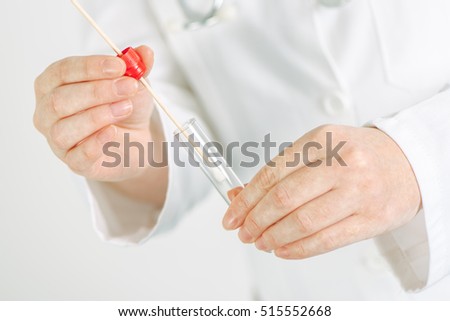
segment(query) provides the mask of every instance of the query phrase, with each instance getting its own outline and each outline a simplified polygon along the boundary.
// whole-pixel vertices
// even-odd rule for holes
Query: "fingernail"
[[[225,216],[223,223],[224,228],[228,230],[232,230],[236,228],[237,218],[235,216],[231,216],[229,217]]]
[[[115,81],[114,84],[116,90],[116,94],[120,96],[128,96],[133,94],[137,92],[138,88],[138,82],[134,79],[127,77],[126,78],[122,78]]]
[[[261,238],[259,238],[255,243],[256,248],[260,250],[268,252],[268,250],[264,240]]]
[[[240,229],[238,235],[241,241],[245,243],[250,243],[252,241],[252,237],[245,227],[244,227]]]
[[[123,101],[111,104],[111,107],[110,105],[112,115],[117,118],[122,117],[126,115],[130,114],[131,111],[133,106],[131,101],[130,100],[127,100]]]
[[[112,57],[105,59],[102,63],[102,70],[105,75],[119,75],[123,74],[125,70],[124,63],[118,58]]]
[[[116,128],[113,126],[109,126],[109,127],[103,130],[97,134],[97,139],[101,145],[105,144],[110,141],[115,137],[116,132]]]
[[[289,256],[289,250],[287,249],[288,248],[282,247],[280,248],[275,251],[275,255],[278,257],[283,258],[285,258]]]

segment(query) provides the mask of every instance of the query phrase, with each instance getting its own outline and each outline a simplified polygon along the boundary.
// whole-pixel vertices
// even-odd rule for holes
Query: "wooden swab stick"
[[[168,117],[180,132],[192,146],[197,154],[204,162],[208,162],[208,157],[198,145],[194,141],[195,137],[189,137],[183,127],[170,112],[166,105],[164,104],[147,81],[143,77],[139,79],[143,85],[149,92],[153,98],[157,105]],[[108,44],[116,53],[120,57],[123,55],[121,51],[114,43],[98,25],[94,20],[79,3],[77,0],[71,0],[73,4],[78,10],[94,28],[103,38]],[[229,176],[219,167],[210,169],[213,176],[214,175],[216,180],[220,179],[230,181]],[[243,187],[242,182],[241,185]]]
[[[121,51],[106,34],[98,25],[94,20],[79,3],[77,0],[71,0],[72,3],[78,10],[86,19],[92,26],[103,38],[114,51],[120,56],[123,55]]]
[[[182,126],[171,113],[165,104],[161,100],[150,85],[143,76],[140,80],[144,87],[149,91],[157,105],[168,117],[180,132],[189,140],[185,132],[184,131]],[[119,57],[122,56],[122,52],[98,25],[94,20],[79,3],[77,0],[71,0],[72,3],[93,27],[103,38],[114,51],[116,52]],[[197,148],[196,149],[200,155],[203,159],[203,152]]]

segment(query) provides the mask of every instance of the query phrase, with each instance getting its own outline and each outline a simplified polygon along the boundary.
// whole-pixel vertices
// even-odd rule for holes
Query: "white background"
[[[214,193],[172,232],[157,238],[141,247],[122,248],[102,243],[94,233],[86,202],[65,165],[55,158],[44,140],[31,124],[34,106],[33,80],[50,63],[65,56],[87,54],[81,51],[83,47],[79,31],[85,24],[68,0],[0,1],[0,38],[1,42],[0,61],[1,70],[0,103],[1,116],[0,129],[1,146],[0,151],[0,300],[88,300],[92,299],[135,300],[207,300],[250,299],[250,288],[241,246],[234,233],[224,232],[219,224],[225,207]]]

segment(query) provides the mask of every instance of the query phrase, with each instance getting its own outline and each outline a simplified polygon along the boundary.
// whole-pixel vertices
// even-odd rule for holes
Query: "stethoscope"
[[[184,26],[187,29],[195,29],[200,27],[212,25],[217,22],[218,13],[223,5],[224,0],[212,0],[212,5],[211,9],[207,12],[199,12],[193,9],[191,5],[189,5],[189,0],[177,0],[180,6],[185,15],[187,20]]]
[[[187,20],[184,26],[185,29],[196,29],[201,27],[213,25],[218,22],[218,15],[224,4],[224,0],[208,0],[212,2],[210,10],[206,12],[199,12],[192,8],[192,5],[189,5],[190,0],[178,0],[179,5],[184,13]],[[351,1],[349,0],[318,0],[321,4],[326,6],[333,7],[340,6]]]

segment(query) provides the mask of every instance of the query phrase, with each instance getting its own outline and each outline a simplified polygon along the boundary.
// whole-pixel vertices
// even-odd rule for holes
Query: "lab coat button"
[[[322,5],[330,7],[335,7],[342,6],[351,1],[349,0],[319,0],[319,3]]]
[[[343,93],[343,92],[337,91],[327,94],[323,99],[322,104],[325,112],[330,115],[336,115],[344,113],[350,109],[351,107],[351,103],[350,99],[347,95]]]

